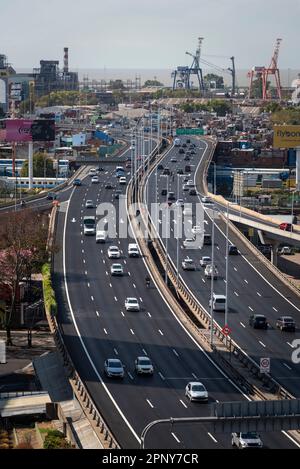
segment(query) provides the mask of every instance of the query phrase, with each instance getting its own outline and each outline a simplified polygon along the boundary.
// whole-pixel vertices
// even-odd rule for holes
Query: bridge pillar
[[[280,244],[278,241],[275,241],[273,240],[269,243],[272,245],[271,254],[271,263],[275,266],[277,267],[278,257],[278,255],[277,251]]]
[[[29,189],[32,189],[33,187],[33,142],[29,142],[28,155],[28,169],[29,185]]]

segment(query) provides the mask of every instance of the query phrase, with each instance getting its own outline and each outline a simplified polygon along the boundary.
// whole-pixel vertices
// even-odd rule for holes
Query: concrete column
[[[29,142],[28,153],[28,169],[29,185],[29,189],[32,189],[33,187],[33,142]]]
[[[277,241],[272,241],[271,244],[272,244],[271,255],[271,263],[275,266],[277,267],[278,256],[277,251],[280,243]]]
[[[297,147],[296,152],[296,186],[295,190],[298,191],[300,190],[300,147]]]

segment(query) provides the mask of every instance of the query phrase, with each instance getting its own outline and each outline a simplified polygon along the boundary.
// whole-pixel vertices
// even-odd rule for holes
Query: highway
[[[271,375],[297,397],[300,397],[300,366],[291,362],[292,346],[292,340],[300,338],[300,306],[299,297],[284,284],[258,259],[252,254],[236,235],[230,232],[230,241],[237,246],[242,255],[229,257],[229,325],[232,330],[231,337],[240,345],[243,350],[257,362],[262,357],[271,357]],[[208,304],[210,297],[211,282],[205,278],[204,271],[199,262],[202,256],[211,256],[211,246],[205,246],[200,250],[190,250],[183,247],[183,238],[180,242],[180,276],[203,307],[209,312]],[[175,173],[174,182],[172,177],[169,178],[169,191],[174,191],[177,198],[177,169],[184,168],[186,164],[191,164],[193,170],[189,178],[199,182],[203,173],[205,159],[207,155],[205,142],[192,139],[197,145],[196,155],[191,157],[191,161],[183,161],[184,155],[178,154],[178,149],[174,147],[161,163]],[[215,241],[215,260],[219,273],[219,278],[214,283],[214,291],[218,294],[225,294],[225,286],[226,226],[221,220],[216,220]],[[161,191],[166,188],[167,182],[166,176],[162,176],[162,171],[158,171],[158,186],[156,195],[156,175],[154,170],[149,179],[149,204],[155,202],[157,195],[159,202],[166,202],[166,197],[161,195]],[[282,315],[292,315],[296,321],[298,328],[296,333],[281,332],[275,328],[276,319]],[[265,314],[269,323],[269,330],[255,330],[249,326],[249,316],[255,313]],[[175,237],[171,210],[171,237],[168,241],[168,253],[175,266],[177,257],[177,241]],[[181,262],[188,256],[193,259],[197,266],[197,271],[184,271],[181,266]],[[205,231],[210,234],[212,230],[212,210],[205,206]],[[182,181],[180,185],[180,192],[179,197],[190,203],[200,202],[200,198],[182,191]],[[223,328],[224,324],[224,312],[215,311],[214,318]],[[162,219],[158,224],[161,236]],[[170,162],[173,157],[177,158],[177,163]],[[167,240],[162,239],[165,245]]]
[[[127,257],[128,238],[111,240],[104,245],[96,245],[94,237],[84,237],[82,224],[83,216],[94,211],[85,209],[85,200],[90,199],[97,203],[111,203],[115,206],[114,223],[118,232],[123,220],[119,214],[118,200],[113,197],[115,192],[104,188],[107,181],[117,185],[117,181],[113,175],[114,169],[110,164],[100,175],[100,184],[91,184],[90,177],[85,177],[83,186],[72,189],[69,200],[61,204],[57,224],[56,242],[61,247],[54,260],[54,281],[59,307],[59,320],[64,339],[76,368],[87,387],[100,411],[123,448],[134,448],[139,446],[139,436],[148,422],[161,418],[210,415],[210,404],[190,404],[184,394],[185,385],[190,381],[201,380],[209,391],[210,401],[230,401],[247,399],[210,359],[190,334],[184,328],[164,300],[152,280],[150,290],[144,285],[147,272],[143,259],[133,259]],[[197,430],[189,425],[180,427],[156,430],[148,437],[147,447],[158,448],[230,448],[230,435],[213,435],[206,425],[198,425]],[[107,379],[103,371],[105,359],[119,357],[125,365],[126,374],[123,381]],[[114,262],[108,259],[107,249],[110,244],[119,246],[122,256],[120,262],[124,265],[125,275],[120,278],[110,277],[110,265]],[[136,377],[134,369],[134,360],[141,355],[147,355],[153,360],[155,371],[153,377]],[[262,435],[265,446],[272,448],[296,448],[295,443],[281,433]],[[125,312],[124,301],[127,296],[137,297],[143,309],[138,313]],[[124,204],[126,199],[121,198],[119,203]]]

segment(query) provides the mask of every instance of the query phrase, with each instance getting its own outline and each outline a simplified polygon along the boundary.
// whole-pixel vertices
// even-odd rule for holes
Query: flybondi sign
[[[275,125],[274,127],[274,131],[273,148],[293,148],[300,147],[300,125]]]

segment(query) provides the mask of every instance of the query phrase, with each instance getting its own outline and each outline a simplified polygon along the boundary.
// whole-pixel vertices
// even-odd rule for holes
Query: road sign
[[[176,134],[177,136],[184,135],[202,135],[202,137],[205,133],[203,128],[179,128],[177,129],[176,130]]]
[[[261,358],[260,361],[260,373],[270,373],[270,358]]]
[[[228,325],[225,325],[223,329],[222,328],[222,333],[227,337],[232,331],[229,327]]]
[[[293,148],[300,147],[300,125],[274,125],[274,129],[273,148]]]

